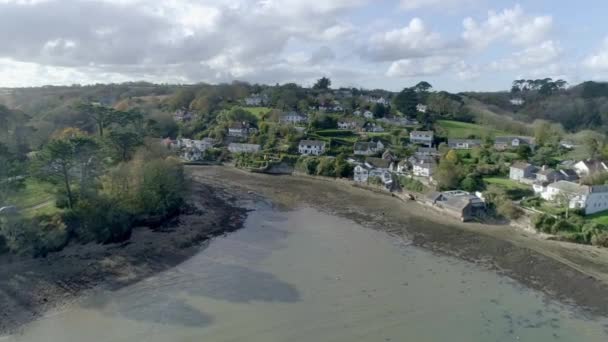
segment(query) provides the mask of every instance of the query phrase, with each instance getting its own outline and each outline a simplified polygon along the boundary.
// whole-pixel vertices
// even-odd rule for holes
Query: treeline
[[[22,181],[32,179],[53,185],[54,209],[49,213],[25,214],[17,210],[8,210],[0,215],[0,250],[42,256],[62,248],[71,241],[106,243],[122,241],[129,238],[133,227],[139,224],[155,224],[176,213],[183,204],[185,183],[182,165],[154,138],[147,138],[157,134],[155,124],[145,119],[145,115],[135,110],[123,112],[99,105],[83,104],[77,107],[95,120],[96,128],[94,134],[72,127],[61,129],[50,136],[42,149],[29,154],[27,159],[0,144],[0,183],[7,193],[0,200],[10,205],[10,195],[24,191]]]

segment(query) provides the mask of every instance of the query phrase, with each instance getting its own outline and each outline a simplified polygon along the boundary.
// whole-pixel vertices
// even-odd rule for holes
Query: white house
[[[307,117],[298,113],[294,111],[293,111],[282,114],[280,117],[280,123],[289,124],[299,124],[307,121]]]
[[[258,94],[252,94],[251,96],[247,97],[244,101],[247,106],[260,106],[264,105],[267,101],[267,96]]]
[[[480,139],[457,139],[452,138],[448,139],[448,146],[452,149],[466,150],[481,146],[481,142],[482,143]]]
[[[512,98],[511,100],[510,98],[510,103],[515,106],[522,106],[525,102],[526,101],[522,98]]]
[[[323,154],[325,151],[326,143],[322,141],[314,140],[302,140],[299,144],[298,149],[299,153],[303,155],[313,155],[317,156]]]
[[[434,131],[413,131],[411,132],[410,133],[410,142],[414,144],[418,144],[425,145],[429,147],[431,147],[433,142],[434,135]]]
[[[364,163],[356,166],[355,165],[354,172],[354,178],[353,178],[355,182],[366,183],[367,183],[369,176],[369,172],[371,171],[372,167]]]
[[[363,116],[368,119],[373,119],[374,117],[373,113],[370,111],[368,110],[363,113]]]
[[[373,140],[369,142],[359,142],[355,143],[354,148],[354,154],[357,155],[368,156],[376,154],[384,150],[384,146],[382,142],[380,141],[374,142]]]
[[[261,146],[257,144],[246,144],[234,143],[230,143],[228,146],[228,150],[233,153],[256,153],[260,151],[261,150]]]
[[[353,113],[353,115],[357,116],[361,116],[362,114],[363,113],[359,110],[355,110]]]
[[[342,121],[338,121],[337,125],[338,129],[343,130],[352,130],[356,129],[359,125],[359,123],[355,121],[351,120],[344,120]]]
[[[428,108],[427,105],[421,104],[417,104],[416,108],[417,112],[424,113],[426,113]]]
[[[378,177],[382,182],[387,189],[391,188],[393,184],[393,179],[392,175],[389,170],[390,166],[390,161],[384,160],[380,158],[367,158],[365,162],[356,166],[354,169],[354,182],[367,183],[370,177]]]
[[[578,175],[582,177],[608,171],[608,167],[606,163],[602,161],[589,159],[587,160],[580,161],[574,164],[574,169]]]
[[[363,131],[368,132],[384,132],[385,130],[382,126],[373,122],[367,122],[363,127]]]
[[[414,176],[425,177],[430,177],[433,175],[436,168],[436,164],[433,160],[429,159],[425,159],[427,160],[421,160],[418,162],[413,163],[412,168],[412,172]]]
[[[235,137],[239,137],[243,138],[248,136],[249,134],[253,134],[257,132],[257,129],[250,124],[251,123],[243,122],[234,122],[228,129],[228,136]]]
[[[516,162],[510,166],[509,178],[516,181],[520,182],[529,183],[533,182],[535,178],[535,174],[538,170],[538,168],[528,163],[520,162]]]
[[[494,143],[494,148],[497,150],[504,150],[512,148],[516,148],[522,145],[529,145],[532,149],[535,144],[535,138],[531,137],[521,136],[496,136]]]
[[[541,194],[541,197],[546,200],[567,203],[569,208],[576,209],[582,209],[586,215],[588,215],[603,211],[608,210],[608,186],[605,185],[591,186],[580,185],[572,182],[564,181],[558,181],[547,186]]]

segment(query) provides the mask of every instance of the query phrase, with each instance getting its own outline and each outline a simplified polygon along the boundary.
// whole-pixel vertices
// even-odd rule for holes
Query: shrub
[[[0,223],[0,234],[4,242],[4,249],[17,254],[27,254],[36,257],[45,256],[50,252],[61,250],[68,243],[68,236],[66,226],[59,215],[43,215],[31,219],[15,216],[8,219],[3,219]]]
[[[410,191],[419,192],[424,192],[425,188],[424,184],[419,181],[415,179],[403,176],[399,176],[399,182],[402,187]]]
[[[496,208],[496,212],[500,215],[507,218],[512,219],[517,219],[522,216],[523,213],[521,209],[516,206],[509,200],[504,200],[497,204]]]
[[[104,197],[97,197],[97,198],[79,202],[76,207],[65,214],[65,218],[69,225],[71,233],[82,243],[92,242],[103,243],[109,243],[123,241],[129,238],[131,234],[132,216],[124,209],[115,203],[110,198]]]
[[[372,185],[376,185],[378,186],[383,185],[383,182],[381,178],[376,176],[372,176],[368,178],[368,183]]]
[[[590,242],[595,246],[608,247],[608,232],[604,231],[597,234],[592,237]]]

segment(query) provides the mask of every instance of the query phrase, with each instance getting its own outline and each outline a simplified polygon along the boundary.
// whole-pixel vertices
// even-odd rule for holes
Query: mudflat
[[[301,206],[310,206],[325,212],[350,219],[369,228],[386,231],[398,238],[436,253],[453,256],[507,276],[532,289],[539,290],[564,303],[576,305],[591,315],[608,316],[608,249],[547,240],[538,235],[505,225],[488,225],[472,223],[462,223],[415,202],[405,202],[386,194],[369,191],[329,180],[321,180],[290,176],[274,176],[250,173],[232,168],[216,166],[194,167],[187,168],[195,182],[222,189],[236,196],[253,192],[269,199],[277,206],[292,209]]]
[[[46,257],[34,259],[28,256],[13,256],[5,255],[0,258],[0,335],[10,332],[21,326],[38,318],[50,309],[56,309],[70,304],[92,289],[115,289],[123,287],[181,263],[200,250],[200,246],[212,237],[240,228],[246,216],[246,210],[231,205],[233,199],[219,189],[213,189],[203,184],[193,183],[187,205],[180,215],[155,228],[143,227],[135,228],[130,239],[124,243],[107,245],[91,244],[82,245],[72,244],[59,252],[50,254]]]

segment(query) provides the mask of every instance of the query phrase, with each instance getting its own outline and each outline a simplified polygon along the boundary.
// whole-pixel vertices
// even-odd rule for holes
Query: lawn
[[[455,121],[447,120],[439,120],[438,125],[442,128],[447,131],[447,138],[467,138],[471,136],[475,136],[480,137],[484,134],[488,133],[495,136],[500,135],[508,135],[508,133],[494,129],[488,128],[478,124]]]
[[[603,211],[605,212],[602,212],[586,216],[585,219],[592,222],[604,225],[608,225],[608,211]]]
[[[9,198],[8,202],[12,205],[14,205],[21,209],[25,209],[37,206],[54,199],[51,184],[44,183],[30,178],[26,180],[25,189],[22,190],[17,194]]]
[[[494,185],[501,188],[505,190],[508,196],[512,200],[518,200],[524,197],[534,196],[534,193],[531,187],[527,185],[519,183],[507,178],[493,177],[488,177],[483,179],[486,185]]]
[[[261,115],[264,113],[266,113],[271,110],[272,110],[272,108],[266,107],[243,107],[243,109],[248,111],[255,115],[259,119],[261,119]]]

